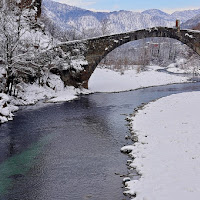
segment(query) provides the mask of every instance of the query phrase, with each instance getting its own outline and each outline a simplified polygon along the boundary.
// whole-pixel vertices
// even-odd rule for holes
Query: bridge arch
[[[81,70],[76,71],[72,74],[69,70],[61,72],[61,77],[63,81],[64,81],[66,85],[72,85],[76,87],[81,87],[88,88],[88,81],[97,66],[106,55],[115,49],[124,44],[136,40],[154,37],[163,37],[172,38],[177,40],[185,44],[195,51],[196,53],[200,55],[200,31],[186,30],[179,30],[175,28],[159,27],[153,27],[155,28],[145,29],[139,30],[126,33],[115,34],[107,36],[83,40],[64,43],[60,45],[63,51],[70,52],[70,58],[72,62],[75,62],[81,58],[82,62],[81,66]]]

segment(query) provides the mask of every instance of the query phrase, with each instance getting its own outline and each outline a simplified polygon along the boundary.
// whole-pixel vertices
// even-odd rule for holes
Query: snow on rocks
[[[83,57],[79,56],[81,57],[75,60],[71,60],[71,65],[78,71],[84,70],[83,69],[83,67],[81,67],[88,64],[88,61],[83,59],[85,58],[82,56]]]
[[[125,177],[123,180],[124,185],[127,181],[128,182],[132,180],[128,177]]]
[[[177,94],[162,98],[143,107],[143,110],[139,110],[131,123],[133,129],[138,138],[138,142],[131,146],[123,147],[122,150],[131,150],[130,155],[134,158],[130,166],[136,169],[141,176],[140,180],[133,180],[126,182],[126,189],[129,189],[125,193],[137,196],[133,200],[162,200],[177,199],[186,200],[190,199],[195,200],[199,200],[200,188],[199,189],[200,181],[200,154],[200,136],[199,132],[200,128],[199,118],[200,108],[200,92],[191,92],[187,93]]]
[[[190,35],[187,33],[184,35],[187,36],[190,38],[194,38],[193,35]]]
[[[72,87],[64,87],[64,83],[63,82],[60,78],[59,76],[53,74],[49,74],[45,85],[41,86],[35,83],[33,84],[25,84],[22,86],[23,90],[19,93],[17,98],[13,99],[12,98],[12,103],[16,105],[29,105],[34,104],[41,100],[45,100],[47,102],[52,103],[64,101],[69,101],[74,99],[78,97],[76,96],[81,93],[84,94],[88,94],[89,92],[88,90],[82,89],[77,89],[71,86]]]
[[[46,82],[47,83],[42,86],[37,84],[37,83],[32,84],[28,84],[22,83],[24,84],[19,85],[21,89],[18,93],[18,97],[10,97],[4,93],[0,93],[0,123],[3,123],[9,121],[7,120],[12,120],[14,115],[11,113],[18,110],[18,107],[13,105],[31,105],[35,104],[39,101],[42,100],[46,102],[47,103],[53,103],[65,101],[69,101],[78,98],[79,93],[80,94],[87,94],[92,93],[88,90],[84,89],[78,89],[71,86],[72,87],[64,87],[64,83],[62,81],[59,76],[53,74],[49,74],[47,78]]]
[[[8,96],[9,95],[3,94],[5,93],[0,93],[0,124],[6,122],[10,120],[12,120],[14,115],[11,113],[17,111],[18,109],[18,107],[14,106],[10,104],[9,105],[9,100],[10,100]]]
[[[91,77],[89,81],[89,88],[91,91],[98,92],[116,92],[132,90],[141,88],[146,87],[161,85],[176,83],[178,83],[187,82],[187,78],[160,72],[156,71],[158,69],[162,69],[161,67],[155,66],[150,66],[148,67],[148,71],[144,71],[139,73],[137,73],[137,67],[136,65],[135,69],[125,71],[123,75],[122,75],[118,72],[117,72],[107,69],[96,68],[96,69]]]
[[[134,150],[134,146],[132,145],[128,145],[130,146],[125,146],[121,148],[121,152],[125,153],[129,153],[132,152],[133,148]]]

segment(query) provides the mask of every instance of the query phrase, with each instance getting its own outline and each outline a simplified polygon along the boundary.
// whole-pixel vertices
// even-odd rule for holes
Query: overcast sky
[[[76,6],[83,8],[92,10],[97,11],[107,11],[124,10],[141,11],[154,8],[163,10],[163,11],[171,13],[172,12],[178,10],[193,9],[200,8],[200,0],[53,0],[63,3]]]

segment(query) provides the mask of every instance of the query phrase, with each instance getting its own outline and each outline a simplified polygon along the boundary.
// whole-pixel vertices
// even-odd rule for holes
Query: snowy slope
[[[142,14],[147,14],[155,18],[156,20],[156,18],[159,19],[160,18],[161,19],[168,20],[166,21],[174,20],[174,17],[169,14],[166,13],[158,9],[148,9],[150,10],[143,11]]]
[[[184,28],[189,29],[194,27],[198,25],[200,22],[200,14],[199,14],[194,17],[188,20],[180,26],[182,26],[182,28]]]
[[[195,9],[197,10],[189,10],[181,11],[177,11],[171,14],[173,15],[170,15],[177,19],[180,19],[182,23],[183,22],[184,22],[194,17],[199,14],[200,14],[200,9]]]

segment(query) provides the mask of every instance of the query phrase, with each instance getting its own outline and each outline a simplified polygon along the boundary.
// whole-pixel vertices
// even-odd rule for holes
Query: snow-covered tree
[[[22,81],[32,81],[36,77],[36,73],[40,71],[42,66],[38,58],[41,52],[49,48],[50,42],[49,37],[45,37],[41,30],[41,28],[36,18],[36,10],[30,8],[25,6],[17,6],[15,1],[9,1],[9,5],[4,3],[0,10],[0,55],[1,67],[5,68],[6,74],[6,79],[5,92],[12,94],[13,90],[13,86],[17,84]]]

